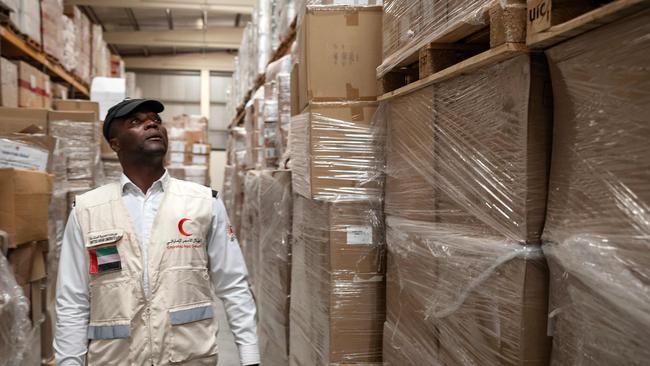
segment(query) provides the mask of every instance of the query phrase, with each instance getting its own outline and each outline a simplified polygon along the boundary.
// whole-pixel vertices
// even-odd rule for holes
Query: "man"
[[[61,251],[56,303],[57,321],[54,345],[57,365],[120,365],[217,365],[216,336],[218,325],[213,311],[219,297],[224,303],[230,325],[238,345],[242,366],[259,364],[255,317],[255,305],[249,289],[245,264],[237,241],[230,227],[223,203],[215,192],[197,184],[170,178],[162,163],[168,146],[167,132],[158,114],[165,108],[158,100],[126,99],[108,110],[103,127],[103,134],[117,154],[123,170],[120,183],[108,184],[77,197],[65,230]]]

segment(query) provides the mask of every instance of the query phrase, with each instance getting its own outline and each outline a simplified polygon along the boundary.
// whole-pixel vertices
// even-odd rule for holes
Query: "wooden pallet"
[[[554,0],[528,0],[527,35],[526,44],[533,49],[544,49],[593,29],[650,8],[650,0],[615,0],[600,6],[595,6],[593,1],[581,0],[570,1],[569,6],[561,6],[567,2],[554,6]]]
[[[445,35],[421,48],[413,55],[407,57],[395,67],[378,78],[379,95],[388,93],[421,80],[425,79],[434,74],[461,63],[465,60],[505,45],[523,46],[525,42],[526,9],[522,7],[504,10],[496,0],[489,10],[489,24],[479,29],[475,25],[458,27],[452,30],[452,34]],[[452,42],[444,42],[448,39],[459,39]]]
[[[486,51],[462,61],[450,67],[446,68],[431,75],[380,96],[377,100],[382,101],[413,92],[427,86],[464,74],[472,72],[483,67],[497,63],[529,52],[525,44],[519,43],[506,43]]]

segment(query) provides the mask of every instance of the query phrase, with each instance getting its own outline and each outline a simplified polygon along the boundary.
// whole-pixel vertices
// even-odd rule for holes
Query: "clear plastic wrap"
[[[78,56],[79,48],[76,47],[77,45],[76,25],[72,18],[66,16],[62,16],[63,34],[62,33],[63,40],[63,47],[62,45],[63,58],[61,62],[63,66],[66,70],[70,71],[74,70],[77,66],[78,62]]]
[[[418,50],[433,42],[444,43],[454,42],[479,30],[489,24],[488,12],[491,4],[499,4],[507,12],[525,12],[527,2],[522,0],[390,0],[384,0],[383,34],[383,62],[377,69],[377,75],[382,76],[389,71],[395,68],[408,58],[413,58],[417,61]]]
[[[246,264],[249,269],[249,281],[255,292],[257,292],[257,274],[255,269],[258,268],[259,254],[259,209],[260,171],[252,170],[246,173],[244,181],[244,198],[242,212],[240,235],[240,243]]]
[[[499,235],[515,241],[538,243],[544,218],[548,167],[550,155],[551,119],[548,73],[543,59],[523,54],[510,59],[484,68],[478,71],[446,80],[389,101],[386,106],[388,137],[386,157],[386,212],[391,215],[420,220],[463,225],[473,234]]]
[[[41,25],[40,0],[20,0],[17,15],[17,21],[15,24],[20,32],[27,35],[33,41],[40,45],[42,41],[41,38]]]
[[[547,280],[548,272],[541,248],[535,245],[526,246],[497,237],[476,237],[460,234],[453,225],[416,221],[388,216],[387,221],[388,268],[387,273],[387,319],[384,330],[384,361],[386,365],[402,366],[413,365],[477,366],[504,365],[548,365],[550,340],[546,335],[547,300]]]
[[[336,202],[325,202],[294,195],[293,214],[290,325],[290,365],[298,365],[381,364],[382,329],[385,316],[385,302],[383,216],[380,201]]]
[[[246,131],[246,168],[254,168],[259,165],[264,156],[263,146],[264,142],[264,105],[265,103],[264,94],[265,87],[259,87],[247,104],[245,108],[244,126]]]
[[[89,121],[79,121],[67,119],[49,121],[49,134],[59,140],[61,155],[65,157],[66,161],[66,167],[65,184],[68,189],[89,189],[95,187],[98,183],[98,178],[103,174],[100,157],[100,129],[98,126],[99,122]]]
[[[548,72],[543,58],[522,53],[504,61],[487,65],[476,71],[465,73],[390,99],[383,103],[376,115],[386,117],[385,186],[385,206],[389,263],[387,270],[387,319],[384,336],[384,361],[390,365],[546,365],[548,361],[549,341],[546,336],[548,270],[539,245],[545,210],[548,167],[550,152],[551,117]]]
[[[636,15],[578,36],[547,50],[553,84],[555,119],[548,207],[543,237],[551,271],[550,331],[553,336],[552,365],[604,366],[609,365],[646,365],[650,357],[647,341],[650,337],[650,187],[650,126],[647,121],[650,110],[647,100],[650,95],[650,73],[647,66],[650,62],[650,14],[647,10]]]
[[[41,0],[42,35],[43,39],[43,51],[52,56],[56,59],[62,62],[64,58],[63,31],[63,0]]]
[[[377,176],[379,159],[378,148],[384,144],[383,127],[373,124],[379,120],[372,119],[378,106],[373,102],[350,102],[348,103],[311,103],[303,114],[292,117],[290,139],[294,191],[306,197],[334,201],[376,200],[382,196],[382,189]]]
[[[113,182],[119,182],[122,174],[122,167],[119,161],[120,160],[102,159],[103,170],[104,174],[104,181],[101,185],[106,184]]]
[[[86,83],[90,83],[91,69],[91,23],[85,14],[84,15],[78,7],[74,6],[69,8],[70,12],[67,15],[72,18],[74,25],[74,39],[75,43],[74,48],[74,52],[76,59],[76,63],[72,71]]]
[[[8,262],[3,253],[0,253],[0,353],[2,356],[0,359],[0,365],[5,366],[15,366],[20,365],[23,360],[31,329],[31,323],[29,318],[30,304],[21,287],[17,283],[12,270]]]
[[[260,203],[259,228],[259,244],[260,260],[256,269],[258,289],[256,301],[258,309],[258,328],[261,359],[268,365],[289,365],[289,322],[291,253],[292,210],[291,171],[281,171],[265,170],[260,173],[259,194]]]

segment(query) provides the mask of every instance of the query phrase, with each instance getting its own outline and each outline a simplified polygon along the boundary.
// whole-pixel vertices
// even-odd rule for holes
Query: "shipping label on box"
[[[19,142],[7,139],[0,139],[0,167],[10,167],[41,171],[46,172],[49,154],[47,150],[42,149]]]

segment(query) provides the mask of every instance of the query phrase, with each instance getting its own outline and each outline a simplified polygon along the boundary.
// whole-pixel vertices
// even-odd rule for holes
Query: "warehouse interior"
[[[650,209],[650,0],[0,0],[0,366],[136,365],[395,366],[641,366],[650,361]],[[137,163],[161,172],[144,185],[131,167],[137,150],[119,149],[122,137],[109,126],[137,115],[130,128],[165,130],[157,158]],[[177,285],[158,304],[157,283],[179,278]],[[143,198],[134,217],[129,201],[129,182]],[[105,197],[109,187],[119,187],[123,199]],[[70,282],[70,268],[82,268],[77,282]],[[156,260],[158,250],[180,263]],[[81,256],[70,256],[77,234]]]

